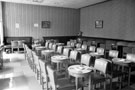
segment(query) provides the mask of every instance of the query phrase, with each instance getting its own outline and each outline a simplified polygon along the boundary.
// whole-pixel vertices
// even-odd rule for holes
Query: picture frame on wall
[[[51,25],[50,21],[42,21],[41,23],[41,27],[44,28],[50,28],[50,23]]]
[[[95,23],[95,28],[103,28],[103,20],[96,20]]]

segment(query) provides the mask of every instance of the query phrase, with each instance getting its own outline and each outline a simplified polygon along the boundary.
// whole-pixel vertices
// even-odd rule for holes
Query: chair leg
[[[122,86],[122,77],[119,78],[120,85],[119,86],[119,90],[121,90]]]

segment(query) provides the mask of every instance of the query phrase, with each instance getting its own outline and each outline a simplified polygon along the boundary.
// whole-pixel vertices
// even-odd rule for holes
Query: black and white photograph
[[[135,0],[0,0],[0,90],[135,90]]]

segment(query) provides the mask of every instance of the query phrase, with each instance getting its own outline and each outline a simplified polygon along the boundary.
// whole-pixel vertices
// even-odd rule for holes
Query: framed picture
[[[42,21],[41,25],[43,25],[40,27],[45,28],[50,28],[50,21]]]
[[[103,20],[96,20],[95,23],[95,28],[103,28]]]

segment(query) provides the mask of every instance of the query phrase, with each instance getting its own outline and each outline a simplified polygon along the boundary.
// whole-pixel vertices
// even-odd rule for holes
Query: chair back
[[[49,79],[50,85],[52,89],[52,90],[56,90],[56,75],[55,71],[50,67],[52,66],[47,65],[47,71]]]
[[[23,47],[23,41],[18,41],[18,45],[19,47]]]
[[[81,57],[81,64],[86,64],[84,65],[90,66],[90,64],[91,56],[88,54],[82,54]]]
[[[73,42],[71,42],[71,47],[75,47],[75,43]]]
[[[64,55],[69,57],[71,49],[67,48],[64,48],[63,52],[63,56]]]
[[[99,71],[105,74],[107,71],[108,60],[107,60],[103,58],[99,58],[101,59],[96,59],[95,62],[94,68]]]
[[[18,47],[18,41],[11,41],[11,47]]]
[[[39,62],[39,58],[38,57],[34,51],[32,51],[33,56],[34,60],[34,64],[35,64],[37,69],[40,70]]]
[[[50,42],[46,41],[45,46],[45,48],[49,48],[49,43]]]
[[[90,46],[89,49],[90,52],[95,52],[96,50],[96,46]]]
[[[135,62],[135,54],[127,54],[126,57],[127,60]]]
[[[97,53],[105,55],[104,54],[104,48],[97,48]]]
[[[67,41],[67,46],[70,46],[71,44],[71,42],[69,41]]]
[[[52,48],[54,51],[57,51],[57,46],[58,45],[54,44],[53,43]]]
[[[43,60],[39,60],[39,62],[41,70],[41,75],[43,72],[43,76],[44,74],[46,78],[47,76],[46,64]]]
[[[53,42],[49,43],[49,49],[53,49],[52,48],[53,43],[51,43]]]
[[[74,46],[76,46],[76,48],[81,48],[81,43],[78,43]]]
[[[62,46],[58,46],[57,48],[57,52],[61,54],[63,53],[63,51],[64,47]]]
[[[88,48],[88,46],[83,44],[81,48],[84,50],[87,50]]]
[[[116,50],[109,50],[109,57],[116,58],[118,57],[118,53],[120,53]]]
[[[79,57],[79,52],[75,50],[74,50],[70,52],[70,54],[69,58],[73,60],[77,60]]]

